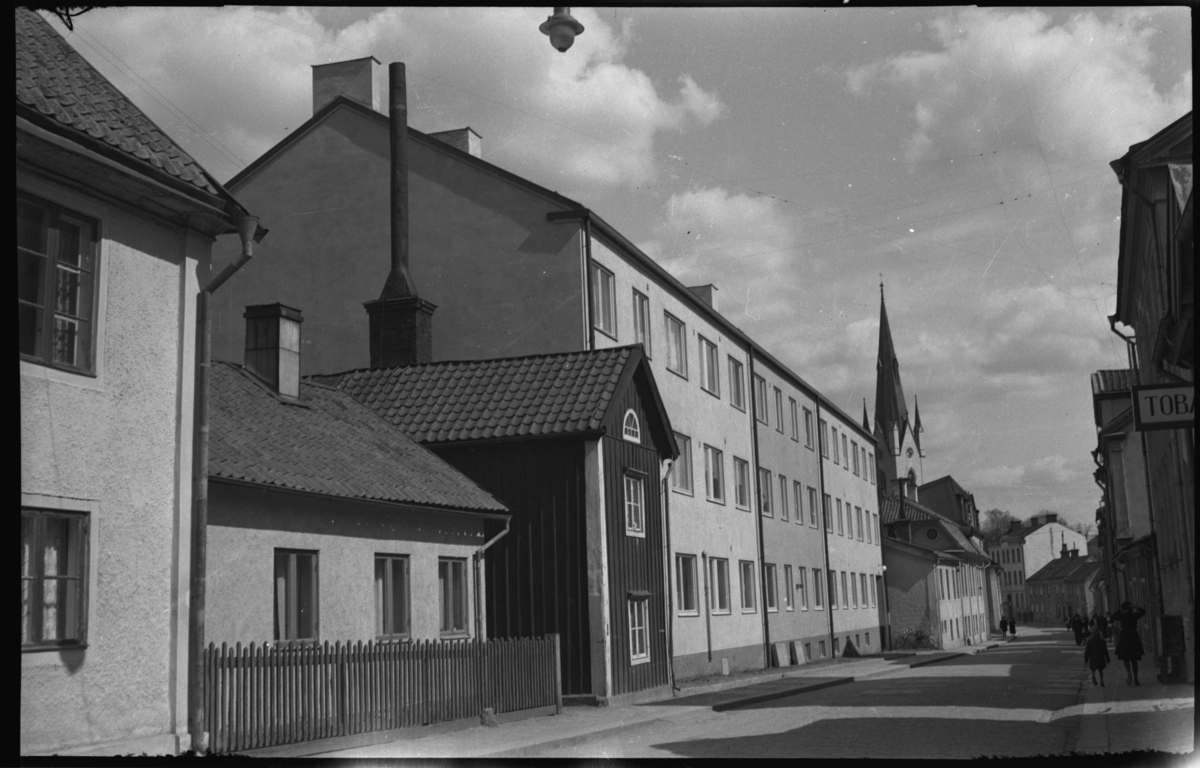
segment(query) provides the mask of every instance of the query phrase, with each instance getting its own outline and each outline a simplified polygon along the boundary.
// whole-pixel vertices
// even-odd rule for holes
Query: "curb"
[[[565,747],[576,746],[590,741],[597,740],[620,733],[629,733],[650,727],[656,724],[670,722],[662,717],[653,719],[626,723],[570,736],[563,737],[477,756],[484,758],[504,758],[527,757],[535,756],[542,752]]]
[[[915,668],[945,661],[967,655],[966,653],[953,653],[950,654],[908,664],[909,668]]]
[[[856,678],[851,677],[823,681],[809,685],[793,687],[788,689],[755,695],[733,701],[720,704],[715,704],[710,708],[715,712],[721,712],[733,710],[742,707],[793,696],[799,694],[854,682]]]

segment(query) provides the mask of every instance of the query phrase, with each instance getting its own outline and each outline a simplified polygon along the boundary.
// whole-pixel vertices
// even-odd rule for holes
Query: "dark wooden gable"
[[[602,422],[602,428],[605,433],[618,439],[622,438],[626,413],[631,409],[637,415],[642,434],[641,445],[655,450],[661,457],[675,459],[679,454],[667,412],[660,396],[650,368],[640,347],[631,348],[630,357],[617,383],[615,392]]]

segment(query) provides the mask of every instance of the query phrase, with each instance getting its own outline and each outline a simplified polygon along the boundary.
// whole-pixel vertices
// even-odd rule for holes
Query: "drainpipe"
[[[234,262],[228,265],[199,292],[197,303],[197,320],[200,332],[198,356],[195,418],[198,441],[194,464],[194,503],[192,519],[192,553],[189,610],[189,728],[192,750],[201,755],[208,750],[208,737],[204,709],[205,695],[204,654],[208,504],[209,414],[211,351],[211,327],[210,302],[212,293],[251,259],[254,243],[261,240],[267,230],[259,230],[257,217],[246,215],[238,220],[238,233],[242,243],[242,252]]]
[[[473,562],[475,597],[475,639],[481,642],[485,639],[482,634],[481,612],[482,599],[480,589],[480,565],[484,552],[500,539],[509,533],[511,520],[511,515],[505,518],[505,528],[476,550],[473,556]]]
[[[710,609],[710,592],[709,577],[708,560],[706,551],[702,551],[701,555],[704,572],[705,619],[706,629],[706,638],[707,660],[711,665],[712,659],[712,651]]]
[[[814,399],[816,408],[817,428],[817,446],[819,473],[820,515],[821,524],[823,531],[823,539],[825,560],[824,567],[824,580],[828,581],[831,577],[829,567],[829,522],[825,502],[826,494],[824,494],[824,473],[825,457],[821,450],[821,440],[824,435],[821,431],[821,410],[820,397]],[[831,592],[827,583],[824,598],[826,602],[830,636],[830,658],[833,658],[834,621],[833,616],[833,603],[830,598]]]
[[[764,658],[764,668],[770,668],[770,648],[769,619],[767,612],[765,573],[765,552],[763,534],[762,496],[765,490],[759,486],[759,474],[760,465],[758,439],[757,403],[752,391],[751,404],[751,432],[753,461],[755,472],[754,481],[757,489],[758,503],[757,508],[753,510],[756,520],[757,543],[758,547],[760,594]],[[750,378],[749,382],[753,388],[754,376],[754,346],[749,347]],[[768,487],[765,492],[771,494],[773,489]]]
[[[673,634],[673,594],[671,586],[672,570],[669,506],[669,499],[670,495],[667,480],[675,460],[667,459],[661,463],[659,490],[662,501],[661,506],[661,511],[664,533],[664,556],[665,560],[664,569],[664,577],[666,593],[664,602],[666,611],[665,619],[669,684],[673,692],[678,690],[675,684]]]

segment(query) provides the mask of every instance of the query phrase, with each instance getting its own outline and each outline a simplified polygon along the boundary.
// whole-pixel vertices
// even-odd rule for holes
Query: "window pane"
[[[44,278],[46,259],[40,256],[18,251],[18,272],[19,300],[41,306],[43,301]]]
[[[275,640],[282,640],[290,639],[288,631],[287,614],[287,583],[288,555],[284,553],[276,553],[275,558]]]
[[[18,247],[34,251],[42,254],[46,254],[46,236],[48,211],[27,201],[17,200],[17,223]]]
[[[310,554],[296,554],[296,597],[295,601],[297,613],[296,621],[297,639],[314,639],[316,635],[315,628],[315,556]]]

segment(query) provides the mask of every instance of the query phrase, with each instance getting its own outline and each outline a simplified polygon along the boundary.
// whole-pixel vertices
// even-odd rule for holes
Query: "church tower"
[[[876,386],[874,435],[877,441],[877,468],[882,496],[902,495],[915,500],[919,479],[913,461],[924,454],[919,445],[921,428],[918,414],[915,422],[911,423],[902,387],[898,361],[892,339],[881,282],[881,307]]]

